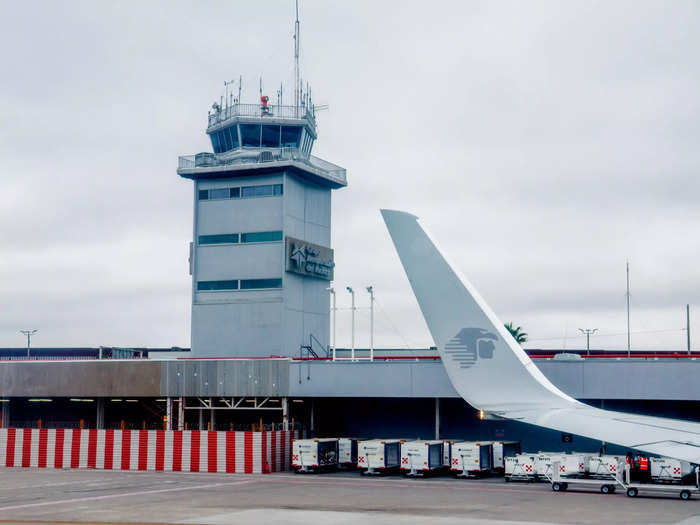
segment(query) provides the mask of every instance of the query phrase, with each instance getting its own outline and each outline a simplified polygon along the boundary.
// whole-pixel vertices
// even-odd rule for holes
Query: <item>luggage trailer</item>
[[[590,478],[579,478],[562,476],[559,461],[554,461],[553,466],[553,472],[550,480],[552,484],[552,490],[558,492],[568,490],[569,485],[595,486],[599,487],[600,492],[604,494],[613,494],[619,486],[625,491],[628,497],[637,497],[640,491],[661,494],[677,493],[682,500],[689,500],[693,494],[700,493],[700,469],[695,466],[695,485],[685,485],[665,483],[631,483],[630,466],[622,461],[618,464],[614,474],[607,478],[600,477],[596,479]]]
[[[488,475],[492,472],[493,466],[493,445],[490,441],[485,443],[479,442],[452,442],[452,451],[451,470],[456,473],[457,477],[473,478]]]
[[[399,470],[401,455],[401,440],[396,439],[390,440],[391,439],[383,440],[376,439],[358,442],[358,451],[357,466],[362,475],[380,475],[390,471],[394,471]]]
[[[536,455],[532,454],[516,454],[518,455],[505,457],[505,466],[504,479],[506,482],[515,481],[532,481],[536,480],[535,467],[535,459]]]
[[[444,458],[443,454],[444,446],[444,441],[436,440],[425,441],[418,440],[414,441],[405,441],[401,443],[401,463],[400,468],[405,476],[414,477],[423,476],[431,472],[441,470],[444,466]]]
[[[302,439],[294,440],[292,446],[292,466],[296,473],[302,473],[315,472],[323,470],[334,470],[338,465],[338,439],[334,438],[315,438],[313,439]]]

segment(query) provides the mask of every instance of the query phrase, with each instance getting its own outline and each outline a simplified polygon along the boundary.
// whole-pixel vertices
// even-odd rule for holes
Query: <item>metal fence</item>
[[[261,117],[288,119],[303,119],[308,120],[312,127],[315,127],[315,115],[312,106],[308,107],[304,106],[270,105],[265,107],[259,104],[244,104],[238,103],[220,109],[209,114],[208,119],[208,126],[212,126],[223,122],[229,119],[237,117],[244,117],[263,118]]]
[[[339,184],[346,185],[346,169],[312,155],[305,154],[298,148],[243,148],[238,149],[233,157],[212,154],[187,155],[178,157],[178,169],[192,169],[202,167],[213,167],[246,164],[261,164],[282,161],[296,161],[306,165],[312,169],[320,171],[321,175]]]

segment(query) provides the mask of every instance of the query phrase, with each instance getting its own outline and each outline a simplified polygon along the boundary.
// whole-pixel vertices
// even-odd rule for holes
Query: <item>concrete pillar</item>
[[[311,437],[314,437],[315,435],[314,413],[314,399],[311,399],[310,418],[310,431]]]
[[[0,410],[2,410],[1,417],[2,428],[6,428],[10,427],[10,406],[11,404],[9,398],[7,402],[0,403],[1,406]]]
[[[204,410],[205,409],[201,408],[198,411],[199,417],[198,428],[199,430],[203,430],[205,429],[204,422]]]
[[[104,398],[96,398],[96,429],[105,429],[105,402]]]
[[[185,422],[185,399],[181,395],[178,399],[178,430],[184,430]]]
[[[289,423],[288,402],[288,398],[283,396],[282,401],[282,405],[283,431],[288,431],[289,429]]]
[[[440,402],[439,398],[435,398],[435,439],[438,440],[440,439]]]
[[[165,425],[166,430],[172,430],[173,428],[172,420],[173,414],[173,398],[168,396],[166,399],[166,427]]]
[[[210,409],[210,430],[215,430],[216,418],[216,410],[212,409]],[[211,397],[209,400],[210,406],[213,406]]]

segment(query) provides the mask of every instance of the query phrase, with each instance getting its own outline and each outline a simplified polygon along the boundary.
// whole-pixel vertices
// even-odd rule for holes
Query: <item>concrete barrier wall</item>
[[[3,428],[0,432],[0,466],[11,467],[55,468],[59,469],[78,468],[132,471],[172,471],[230,473],[254,473],[273,472],[289,470],[292,439],[299,437],[299,431],[242,432],[226,431],[176,431],[154,430],[126,430]]]

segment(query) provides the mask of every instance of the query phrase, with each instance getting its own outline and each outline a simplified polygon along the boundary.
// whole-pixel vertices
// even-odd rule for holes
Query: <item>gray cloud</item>
[[[338,285],[374,284],[378,296],[377,343],[384,346],[429,345],[430,337],[378,213],[379,206],[416,212],[501,318],[523,325],[537,347],[582,346],[582,338],[572,338],[579,326],[596,327],[608,334],[624,333],[624,263],[632,263],[633,343],[640,348],[683,347],[683,304],[700,305],[698,221],[700,110],[697,87],[700,76],[700,10],[694,2],[468,2],[334,3],[302,1],[303,75],[311,81],[317,102],[331,105],[321,116],[317,155],[347,167],[350,186],[334,194],[333,213]],[[3,68],[0,86],[0,237],[3,241],[0,278],[4,308],[0,321],[0,346],[22,344],[18,328],[38,326],[37,345],[101,344],[168,346],[189,344],[187,245],[191,237],[192,185],[175,174],[176,156],[211,149],[204,133],[206,109],[219,95],[224,81],[244,74],[247,98],[254,99],[261,74],[267,93],[292,79],[291,2],[200,2],[52,3],[36,8],[8,2],[2,6],[8,22],[0,38]],[[339,313],[339,344],[349,344],[349,314]],[[609,348],[625,346],[624,335],[599,338]],[[362,342],[368,340],[366,311],[359,318]],[[349,298],[339,295],[340,306],[349,306]],[[357,245],[368,255],[358,262]]]

